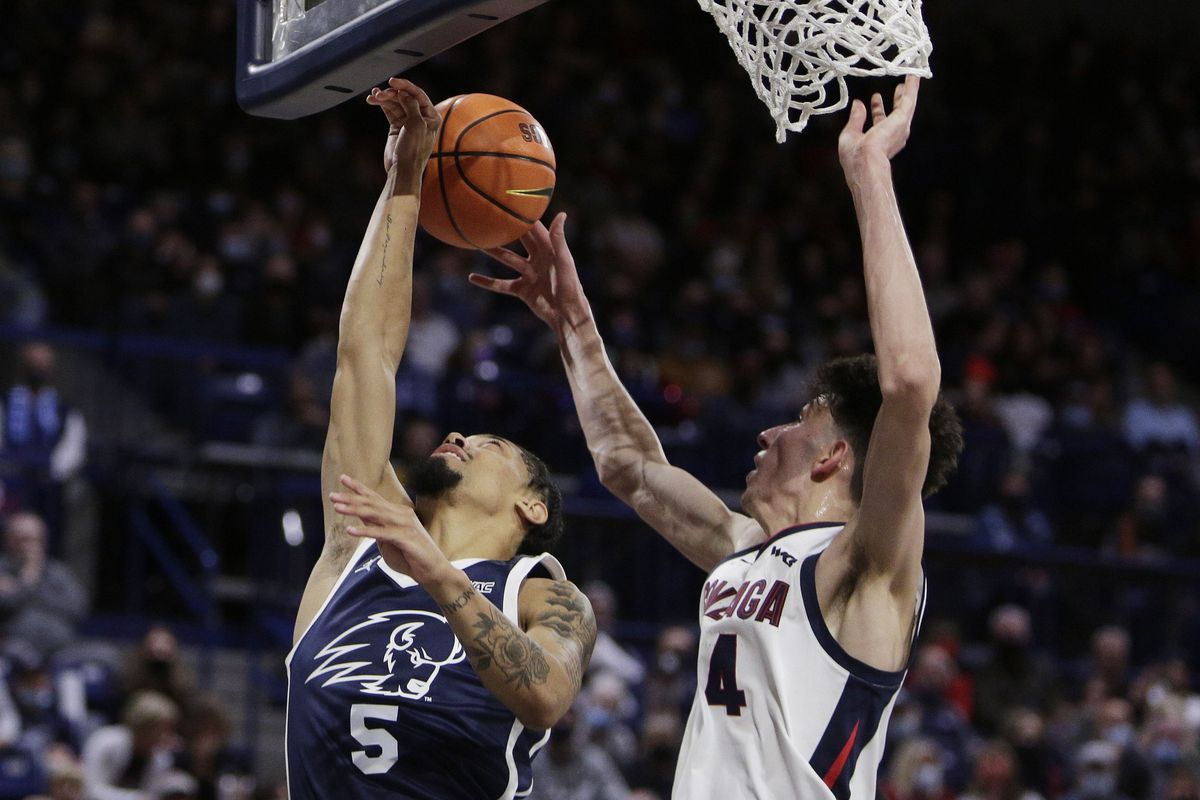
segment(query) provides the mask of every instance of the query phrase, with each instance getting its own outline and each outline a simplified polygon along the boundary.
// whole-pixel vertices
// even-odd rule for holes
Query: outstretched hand
[[[518,273],[518,277],[505,279],[472,273],[468,276],[471,283],[494,292],[520,298],[542,320],[557,332],[566,327],[574,327],[589,319],[591,312],[578,277],[574,261],[566,242],[565,231],[566,213],[559,213],[548,228],[539,221],[520,240],[529,255],[523,256],[506,248],[493,248],[486,251],[493,258]]]
[[[375,539],[388,566],[413,578],[422,583],[437,576],[437,571],[450,564],[421,522],[412,506],[390,502],[362,483],[346,475],[341,475],[340,482],[346,490],[329,494],[335,511],[343,516],[357,518],[361,523],[347,526],[346,531],[351,537]]]
[[[382,109],[389,123],[389,133],[384,153],[384,170],[390,173],[394,165],[400,169],[399,179],[404,180],[404,188],[411,188],[414,179],[418,187],[441,124],[440,114],[424,91],[411,82],[403,79],[391,78],[386,89],[373,88],[366,99],[368,103]]]
[[[872,158],[881,156],[889,160],[902,150],[908,139],[919,93],[920,79],[916,76],[910,75],[895,89],[892,112],[887,112],[882,94],[876,93],[872,96],[870,109],[871,123],[869,130],[865,128],[867,117],[867,108],[861,100],[853,100],[849,117],[839,137],[838,143],[839,157],[844,170],[849,176]]]

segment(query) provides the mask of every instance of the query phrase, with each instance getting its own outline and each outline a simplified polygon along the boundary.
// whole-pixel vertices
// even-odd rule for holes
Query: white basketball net
[[[748,72],[759,98],[766,104],[776,123],[776,141],[784,142],[788,131],[803,131],[811,115],[835,112],[849,105],[845,77],[917,74],[929,78],[928,60],[933,47],[921,14],[922,0],[699,0],[700,7],[712,15],[729,42],[743,68]]]

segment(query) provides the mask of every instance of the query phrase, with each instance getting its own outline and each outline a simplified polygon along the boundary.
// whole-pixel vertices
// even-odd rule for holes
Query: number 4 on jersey
[[[705,695],[708,704],[714,706],[724,706],[728,715],[741,716],[741,709],[747,705],[745,691],[738,689],[736,676],[737,638],[735,634],[720,634],[711,654],[709,672]]]

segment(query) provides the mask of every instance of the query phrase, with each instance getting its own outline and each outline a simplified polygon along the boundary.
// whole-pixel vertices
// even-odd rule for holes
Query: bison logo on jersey
[[[324,687],[342,683],[357,683],[361,692],[368,695],[422,699],[430,691],[442,668],[464,661],[467,655],[443,616],[430,612],[415,610],[396,610],[375,614],[341,634],[319,651],[313,659],[319,663],[305,682],[328,675],[320,685]],[[382,634],[387,631],[385,644]]]

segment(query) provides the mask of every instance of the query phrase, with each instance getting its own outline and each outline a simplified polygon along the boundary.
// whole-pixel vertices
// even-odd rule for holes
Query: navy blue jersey
[[[548,737],[547,731],[528,730],[481,682],[439,608],[427,592],[407,576],[386,567],[374,542],[361,544],[312,623],[288,657],[289,683],[286,748],[290,800],[368,799],[478,800],[527,796],[531,789],[531,759]],[[520,557],[507,562],[472,559],[453,562],[467,573],[478,592],[517,624],[519,586],[533,570],[544,567],[552,578],[563,578],[562,568],[551,555]]]

